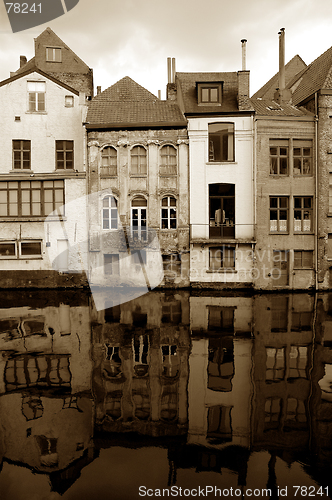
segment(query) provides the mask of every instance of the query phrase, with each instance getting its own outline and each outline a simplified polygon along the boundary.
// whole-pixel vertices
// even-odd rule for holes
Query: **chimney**
[[[281,28],[278,34],[279,36],[279,88],[276,89],[274,96],[274,100],[280,104],[283,102],[289,102],[291,99],[291,90],[284,88],[286,87],[285,78],[285,28]]]
[[[97,95],[101,94],[101,86],[97,86]]]
[[[171,57],[167,58],[167,59],[168,81],[166,89],[166,99],[169,100],[176,101],[177,99],[177,87],[175,81],[175,58],[169,58]]]
[[[20,68],[21,68],[27,63],[27,59],[26,56],[22,55],[20,57]]]
[[[246,45],[247,41],[246,39],[242,39],[241,41],[242,45],[242,71],[246,71]]]
[[[158,90],[158,99],[161,100],[161,90]]]

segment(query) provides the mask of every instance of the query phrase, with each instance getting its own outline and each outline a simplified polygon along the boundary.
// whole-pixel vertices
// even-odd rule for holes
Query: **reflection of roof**
[[[332,87],[332,47],[331,47],[322,54],[314,61],[306,69],[300,76],[295,83],[295,87],[292,99],[292,102],[297,105],[313,94],[318,90]]]
[[[285,66],[285,82],[287,86],[299,72],[306,69],[306,65],[299,55],[295,55]],[[267,83],[251,97],[254,98],[273,99],[275,91],[279,86],[279,73],[276,73]]]
[[[238,95],[238,78],[236,72],[217,72],[209,73],[176,73],[176,82],[180,85],[184,108],[184,113],[195,113],[202,114],[230,112],[239,111],[237,99]],[[222,83],[223,87],[222,105],[214,106],[203,106],[198,104],[197,99],[197,95],[196,84],[208,82]]]
[[[276,101],[265,99],[257,99],[251,98],[250,100],[256,112],[256,115],[269,117],[274,116],[291,116],[296,117],[315,116],[304,108],[298,108],[290,104],[283,102],[282,104],[278,104]]]
[[[94,98],[90,103],[87,118],[88,125],[87,128],[117,128],[147,126],[161,127],[162,126],[177,126],[186,127],[186,121],[181,112],[178,106],[175,102],[162,101],[147,90],[128,77],[124,77],[116,83]]]

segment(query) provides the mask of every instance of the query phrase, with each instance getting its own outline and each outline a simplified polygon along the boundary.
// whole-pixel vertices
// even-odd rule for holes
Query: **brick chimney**
[[[279,88],[277,88],[274,95],[274,99],[279,105],[283,102],[289,102],[291,99],[291,90],[284,88],[286,87],[285,80],[285,28],[281,28],[278,34],[279,34]]]
[[[27,59],[26,56],[22,55],[20,57],[20,68],[21,68],[27,63]]]

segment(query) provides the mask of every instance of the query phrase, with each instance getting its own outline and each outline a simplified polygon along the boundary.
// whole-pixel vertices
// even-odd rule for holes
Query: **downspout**
[[[257,214],[257,147],[256,143],[257,139],[257,130],[258,126],[257,121],[257,117],[254,117],[254,122],[253,153],[253,195],[254,209],[253,216],[254,220],[253,221],[254,225],[253,230],[254,228],[254,235],[253,233],[255,244],[254,242],[253,260],[253,264],[255,267],[256,259],[256,246],[257,240],[256,242],[257,234],[256,226]]]
[[[315,153],[314,157],[315,167],[315,248],[314,252],[315,254],[315,290],[318,291],[318,263],[319,259],[318,254],[318,207],[319,204],[318,201],[318,190],[319,186],[318,171],[318,112],[317,91],[315,94],[315,127],[314,131],[315,137],[314,136],[315,148]]]

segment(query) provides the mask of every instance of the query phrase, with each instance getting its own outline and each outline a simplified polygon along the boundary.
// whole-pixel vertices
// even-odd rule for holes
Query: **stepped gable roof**
[[[299,73],[307,68],[307,66],[299,55],[295,55],[285,66],[285,78],[286,88],[289,84]],[[257,98],[268,99],[273,100],[275,91],[279,86],[279,71],[264,85],[254,94],[253,94],[252,98],[257,99]]]
[[[313,61],[302,74],[299,75],[295,82],[292,82],[292,89],[293,91],[292,102],[296,105],[302,102],[319,90],[328,88],[332,88],[332,80],[331,76],[332,70],[332,46],[330,48]]]
[[[236,72],[216,72],[182,73],[176,73],[176,82],[180,88],[180,92],[183,103],[184,113],[190,114],[229,113],[239,111],[238,100],[238,78]],[[197,92],[196,83],[205,83],[207,82],[223,82],[223,95],[221,105],[215,106],[210,105],[206,106],[199,105],[197,99]]]
[[[298,108],[288,103],[284,103],[278,104],[275,100],[257,98],[259,99],[250,98],[250,100],[255,111],[257,116],[267,116],[265,117],[279,116],[286,117],[284,116],[295,117],[314,116],[313,114],[304,108]]]
[[[87,119],[88,124],[87,129],[100,128],[148,127],[177,126],[186,127],[186,121],[177,104],[175,101],[161,101],[153,94],[146,89],[135,82],[130,77],[126,76],[110,87],[92,99],[89,104]]]

